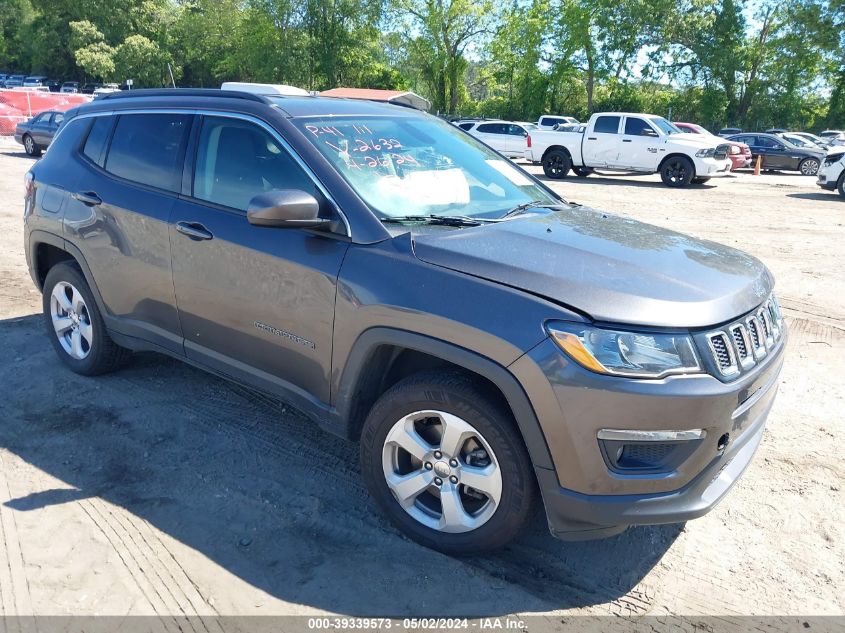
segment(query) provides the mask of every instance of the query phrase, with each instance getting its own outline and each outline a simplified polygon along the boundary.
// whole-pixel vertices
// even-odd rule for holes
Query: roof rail
[[[145,89],[129,90],[105,94],[97,100],[109,100],[136,97],[210,97],[239,99],[253,101],[263,103],[267,103],[266,99],[259,95],[252,93],[224,90],[209,88],[163,88],[159,89]]]

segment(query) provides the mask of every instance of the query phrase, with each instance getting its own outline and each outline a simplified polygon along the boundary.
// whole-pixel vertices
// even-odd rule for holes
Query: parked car
[[[4,83],[5,88],[10,88],[22,87],[26,78],[26,75],[12,75],[6,79]]]
[[[544,130],[551,130],[555,128],[556,125],[578,124],[579,122],[576,118],[568,116],[548,115],[542,115],[538,120],[536,124],[539,129]]]
[[[771,128],[766,130],[765,129],[765,133],[777,135],[784,134],[782,133],[788,132],[788,129],[784,128]]]
[[[61,89],[61,93],[78,93],[80,90],[80,83],[76,81],[67,81],[62,84]]]
[[[597,538],[617,533],[629,525],[686,521],[704,514],[722,499],[753,458],[774,401],[787,336],[769,270],[757,259],[731,248],[568,203],[538,180],[449,123],[416,110],[366,101],[205,90],[172,89],[116,93],[72,110],[49,152],[28,171],[24,208],[26,261],[43,301],[45,326],[61,364],[88,377],[120,368],[133,350],[158,350],[292,403],[323,429],[360,442],[360,471],[377,506],[405,533],[426,546],[461,555],[503,546],[529,524],[535,507],[543,503],[552,533],[563,538]]]
[[[102,98],[104,96],[111,93],[120,92],[119,84],[114,83],[105,83],[96,88],[93,92],[93,98],[96,99]]]
[[[767,170],[777,170],[798,171],[805,175],[816,175],[826,152],[818,148],[799,148],[783,138],[774,135],[762,133],[747,133],[729,137],[729,140],[746,143],[750,147],[754,161],[758,156],[762,156],[761,167]]]
[[[820,147],[826,147],[828,144],[830,139],[826,139],[807,132],[793,132],[793,134],[811,142],[812,143]]]
[[[663,118],[655,115],[639,113],[597,113],[592,115],[583,132],[551,131],[538,131],[531,134],[531,142],[525,153],[526,160],[540,162],[547,177],[556,179],[565,177],[571,168],[579,177],[587,176],[595,169],[648,173],[659,173],[667,186],[686,186],[692,183],[702,184],[715,176],[724,176],[730,171],[731,163],[727,158],[729,146],[724,140],[684,133]]]
[[[529,131],[525,126],[513,122],[497,120],[484,120],[475,123],[467,129],[468,133],[479,139],[509,158],[523,158],[528,145]]]
[[[749,167],[752,161],[752,157],[750,149],[747,144],[730,141],[726,141],[729,146],[728,157],[731,162],[731,170]],[[672,122],[677,128],[686,133],[699,134],[706,137],[710,137],[717,139],[721,138],[714,135],[701,126],[696,124],[683,122]]]
[[[23,146],[26,153],[32,156],[40,156],[42,151],[48,148],[65,117],[65,113],[54,110],[47,110],[22,123],[18,123],[15,127],[15,140]]]
[[[29,76],[24,79],[23,83],[23,87],[32,88],[40,87],[45,86],[45,82],[47,81],[47,77],[43,76]]]
[[[811,141],[803,136],[793,133],[785,132],[776,134],[776,135],[788,141],[793,145],[800,148],[823,149],[823,147]]]
[[[825,130],[818,135],[824,138],[825,137],[831,137],[831,138],[840,136],[845,134],[845,131],[839,130]]]
[[[4,88],[5,86],[5,82],[7,78],[9,75],[5,73],[0,73],[0,88]]]
[[[845,146],[845,132],[835,135],[830,135],[825,137],[827,140],[827,148]]]
[[[95,90],[102,87],[102,83],[87,83],[82,86],[80,91],[84,94],[93,94]]]
[[[817,184],[824,189],[832,191],[838,191],[839,195],[845,198],[845,148],[837,148],[826,155],[818,172]]]
[[[728,128],[722,128],[717,134],[717,136],[726,137],[741,133],[743,131],[739,128],[726,127]]]

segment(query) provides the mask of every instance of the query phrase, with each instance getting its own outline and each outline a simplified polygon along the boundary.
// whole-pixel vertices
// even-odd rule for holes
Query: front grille
[[[727,377],[733,376],[758,363],[780,342],[784,331],[783,318],[776,297],[772,294],[762,306],[746,317],[728,325],[722,329],[708,333],[706,339],[714,364],[721,375]]]
[[[727,157],[730,147],[728,144],[724,144],[717,146],[714,156],[717,160],[723,160]]]

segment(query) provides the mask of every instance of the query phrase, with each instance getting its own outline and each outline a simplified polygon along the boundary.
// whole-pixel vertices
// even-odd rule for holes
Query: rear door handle
[[[622,143],[629,143],[633,141],[630,139],[623,139]]]
[[[187,222],[181,221],[176,223],[176,230],[194,240],[209,240],[213,239],[213,234],[205,228],[202,224],[194,222]]]
[[[597,140],[597,137],[588,137],[587,140]]]
[[[79,192],[72,194],[72,197],[87,206],[95,206],[99,205],[103,202],[95,192],[88,191],[86,192]]]

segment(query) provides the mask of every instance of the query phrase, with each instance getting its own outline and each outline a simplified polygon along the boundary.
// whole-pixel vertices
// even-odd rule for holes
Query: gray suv
[[[787,334],[769,271],[758,261],[736,250],[569,203],[501,155],[452,125],[412,109],[363,101],[206,90],[155,90],[113,94],[69,112],[49,152],[27,175],[24,247],[32,278],[42,292],[46,331],[61,361],[78,374],[93,375],[118,369],[135,349],[161,352],[292,403],[326,431],[360,442],[360,469],[376,504],[405,534],[427,546],[452,554],[468,554],[502,546],[516,536],[542,503],[552,534],[567,539],[606,537],[633,525],[679,522],[703,515],[722,498],[752,460],[774,399]]]

